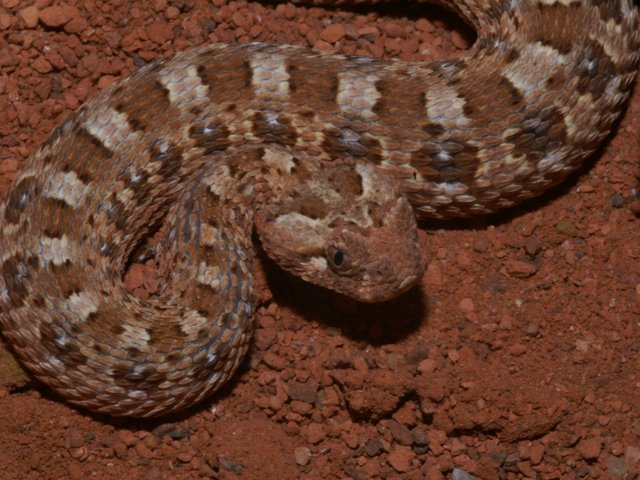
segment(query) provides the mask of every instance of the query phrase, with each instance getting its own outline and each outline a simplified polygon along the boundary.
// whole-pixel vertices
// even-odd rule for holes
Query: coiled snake
[[[466,0],[444,3],[476,28],[479,40],[461,59],[421,64],[348,57],[264,44],[212,45],[179,54],[173,59],[151,63],[86,103],[37,150],[15,182],[0,215],[0,328],[18,356],[34,375],[76,405],[113,415],[154,416],[186,408],[211,394],[233,374],[248,348],[252,327],[252,231],[257,231],[265,251],[282,267],[307,280],[364,301],[380,301],[399,295],[417,282],[424,271],[423,247],[418,240],[415,218],[469,216],[489,213],[542,193],[577,168],[607,135],[624,105],[635,76],[640,52],[639,12],[626,0]],[[122,273],[139,245],[161,223],[168,231],[153,254],[168,274],[161,295],[142,301],[123,288]]]

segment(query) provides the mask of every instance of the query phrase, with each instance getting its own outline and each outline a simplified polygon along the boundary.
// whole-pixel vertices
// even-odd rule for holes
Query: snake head
[[[256,227],[264,248],[268,255],[286,270],[312,283],[341,293],[360,301],[373,302],[389,300],[403,293],[419,281],[425,269],[425,260],[420,243],[414,214],[408,201],[396,192],[391,180],[377,172],[373,165],[365,163],[338,163],[325,165],[310,175],[305,174],[303,167],[296,174],[292,186],[270,200],[256,215]]]

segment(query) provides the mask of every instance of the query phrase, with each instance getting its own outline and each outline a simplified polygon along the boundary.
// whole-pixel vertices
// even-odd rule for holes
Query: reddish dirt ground
[[[302,283],[265,261],[259,267],[260,306],[253,346],[241,370],[227,387],[203,404],[177,416],[148,421],[106,418],[74,409],[23,374],[7,352],[0,349],[0,479],[122,478],[127,479],[328,479],[501,478],[637,478],[640,470],[640,223],[630,207],[638,173],[640,125],[640,92],[636,92],[615,135],[599,154],[565,184],[543,198],[497,216],[470,221],[427,223],[423,231],[429,246],[430,264],[421,286],[394,302],[377,306],[361,305]],[[0,199],[4,199],[18,168],[48,133],[87,98],[150,60],[210,41],[260,41],[300,44],[326,50],[418,60],[454,56],[473,39],[462,24],[434,7],[391,6],[323,9],[281,4],[193,0],[89,1],[50,6],[50,0],[0,0]],[[132,281],[131,288],[149,288],[154,278],[144,283]]]

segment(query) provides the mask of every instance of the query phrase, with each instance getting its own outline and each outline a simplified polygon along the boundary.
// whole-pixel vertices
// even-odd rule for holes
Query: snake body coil
[[[470,0],[445,3],[478,30],[478,41],[463,58],[422,64],[322,54],[294,47],[257,44],[205,46],[146,66],[86,103],[39,148],[18,177],[0,214],[0,328],[22,362],[41,380],[74,404],[113,415],[154,416],[186,408],[211,394],[232,375],[245,354],[252,330],[252,231],[256,229],[266,252],[282,267],[307,280],[364,301],[386,300],[405,291],[418,281],[424,269],[423,248],[418,241],[415,219],[478,215],[493,212],[539,194],[566,177],[602,142],[622,110],[636,73],[640,51],[638,11],[626,0]],[[122,283],[123,271],[146,237],[161,223],[168,233],[153,254],[166,273],[166,285],[157,297],[142,301],[128,293]]]

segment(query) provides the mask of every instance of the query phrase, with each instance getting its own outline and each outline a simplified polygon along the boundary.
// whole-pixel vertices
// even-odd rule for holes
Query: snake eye
[[[330,249],[327,256],[331,267],[335,270],[339,270],[345,267],[347,260],[347,254],[342,250],[335,247]]]

